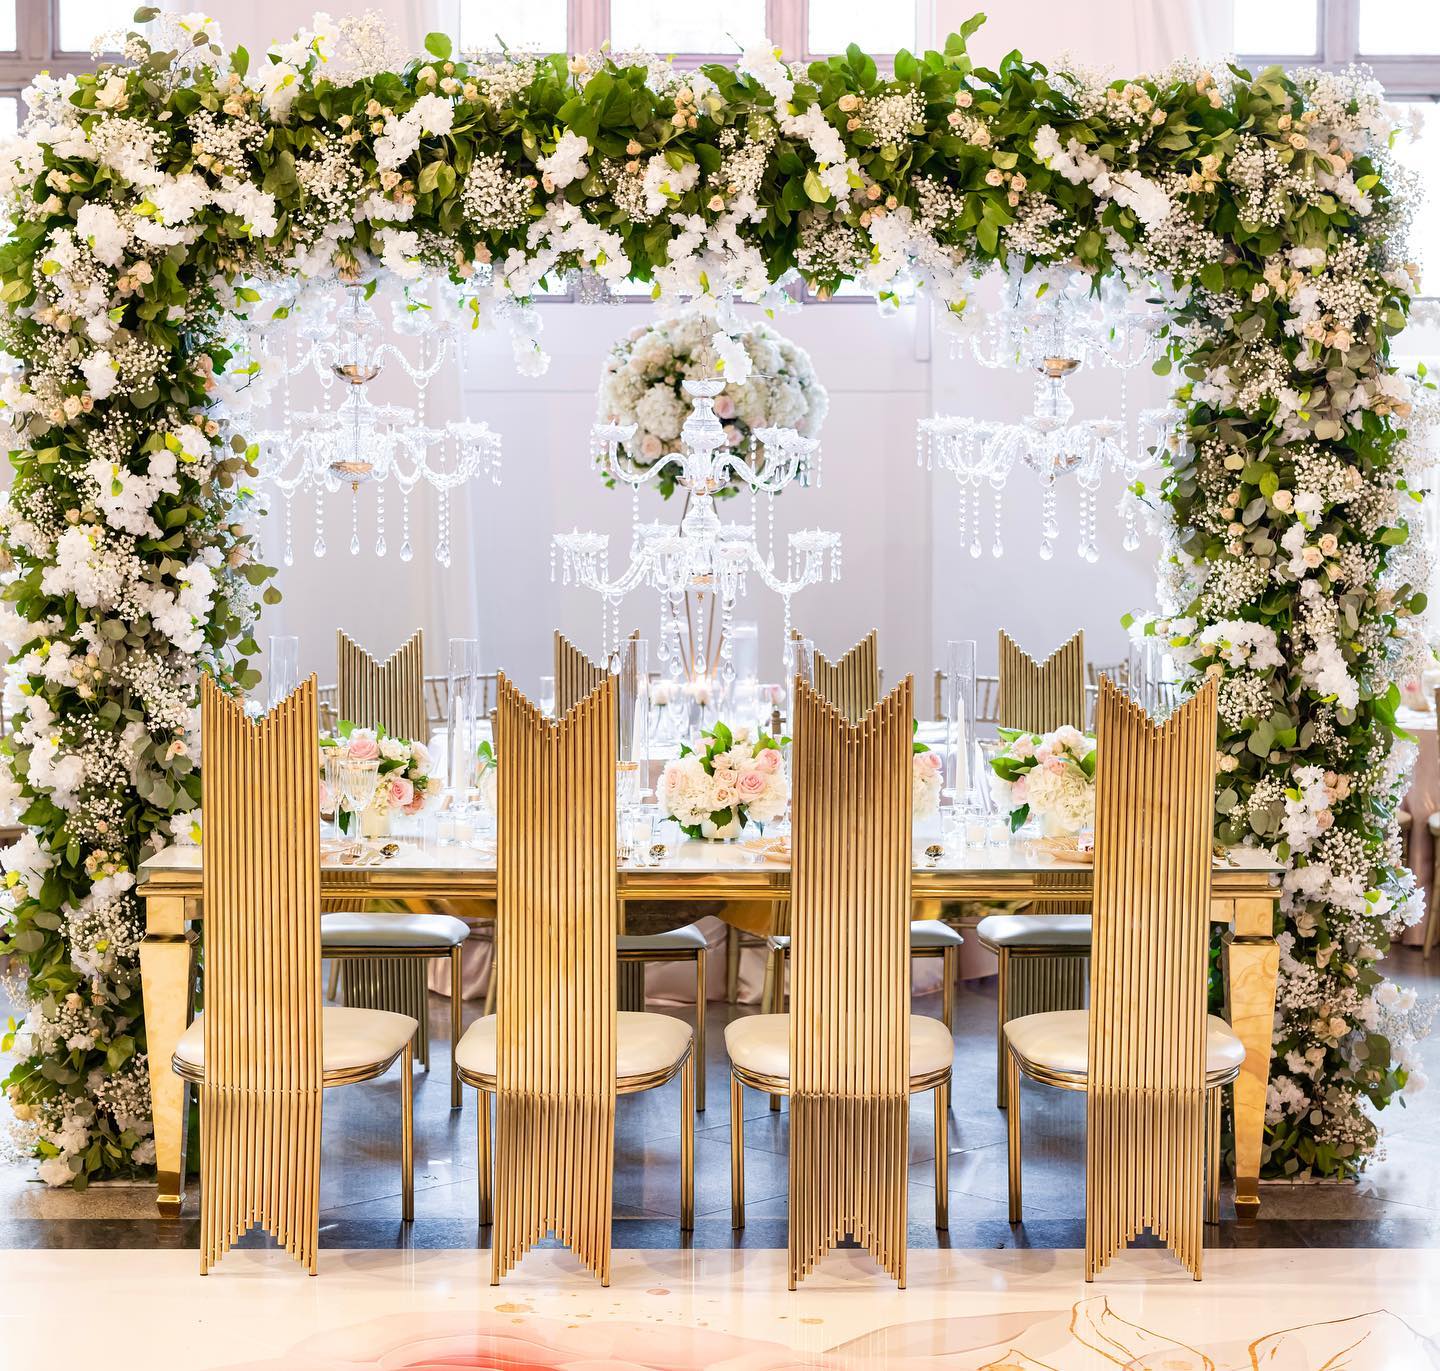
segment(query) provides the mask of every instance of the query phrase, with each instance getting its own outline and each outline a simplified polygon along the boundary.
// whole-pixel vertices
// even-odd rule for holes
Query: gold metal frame
[[[694,1087],[695,1112],[704,1112],[706,1108],[706,983],[707,953],[705,948],[694,949],[621,951],[616,954],[619,965],[694,961],[696,966],[696,1010],[694,1026],[695,1079]],[[643,984],[642,980],[641,997],[643,1004]]]
[[[1239,1076],[1239,1069],[1206,1076],[1206,1003],[1215,767],[1216,687],[1211,681],[1158,727],[1108,679],[1101,679],[1097,709],[1096,850],[1087,1073],[1039,1070],[1011,1047],[1007,1071],[1012,1101],[1008,1123],[1013,1222],[1020,1216],[1020,1140],[1019,1075],[1087,1092],[1086,1277],[1088,1282],[1144,1228],[1161,1237],[1197,1280],[1201,1277],[1204,1217],[1218,1162],[1212,1142],[1218,1120],[1217,1089]]]
[[[873,629],[833,662],[817,649],[813,655],[814,688],[853,724],[858,724],[879,701],[881,693],[881,682],[878,658],[878,633]],[[805,635],[792,630],[792,638],[799,639]]]
[[[201,1105],[201,1270],[204,1275],[246,1230],[258,1223],[315,1275],[318,1261],[321,1093],[325,1085],[372,1077],[380,1071],[324,1074],[321,1010],[319,788],[314,752],[318,728],[317,691],[313,675],[257,724],[246,718],[243,704],[203,675],[201,684],[203,756],[202,801],[207,816],[203,888],[207,917],[205,966],[204,1069],[181,1077],[199,1082]],[[410,1075],[402,1084],[402,1158],[405,1217],[413,1217],[413,1123]]]
[[[594,661],[560,632],[556,631],[553,636],[554,653],[555,717],[561,718],[568,714],[574,706],[589,697],[597,687],[603,683],[610,674],[607,664]]]
[[[1036,662],[1002,628],[998,635],[998,723],[1003,727],[1038,733],[1050,732],[1066,724],[1083,729],[1087,716],[1083,630],[1077,632],[1042,662]]]
[[[379,661],[341,630],[337,630],[337,706],[341,718],[365,727],[382,728],[393,737],[428,742],[428,715],[425,701],[423,631],[418,629],[384,661]]]

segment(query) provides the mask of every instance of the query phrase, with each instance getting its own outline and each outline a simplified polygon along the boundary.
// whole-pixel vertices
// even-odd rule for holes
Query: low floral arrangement
[[[754,323],[732,337],[717,332],[716,319],[697,310],[634,329],[615,346],[606,362],[599,392],[599,417],[605,421],[638,426],[627,455],[638,465],[650,466],[680,452],[680,429],[692,410],[681,381],[723,377],[730,383],[713,404],[732,451],[743,452],[753,431],[766,426],[791,427],[807,438],[817,436],[828,408],[828,398],[807,352],[762,323]],[[667,499],[675,487],[672,473],[662,473],[657,487]]]
[[[1094,822],[1095,739],[1068,725],[1044,735],[1000,728],[1001,748],[991,760],[991,789],[999,804],[1009,812],[1012,832],[1018,830],[1032,814],[1038,818],[1046,835],[1076,834]]]
[[[440,781],[430,772],[431,759],[425,744],[389,736],[383,729],[359,728],[346,719],[338,724],[337,736],[320,738],[322,757],[321,806],[324,811],[336,810],[338,824],[342,832],[349,832],[350,814],[339,802],[342,797],[331,792],[323,776],[324,753],[331,752],[343,759],[378,762],[378,781],[374,797],[366,817],[381,822],[397,813],[413,816],[441,795]]]
[[[663,816],[675,819],[684,833],[693,838],[725,840],[737,837],[747,823],[763,824],[783,817],[789,798],[789,784],[780,748],[787,740],[718,722],[713,728],[702,732],[703,747],[696,749],[682,743],[679,756],[665,765],[659,788],[659,806]]]
[[[912,800],[912,811],[914,819],[924,819],[934,816],[938,811],[943,779],[943,758],[917,739],[913,743],[912,767],[913,771]]]

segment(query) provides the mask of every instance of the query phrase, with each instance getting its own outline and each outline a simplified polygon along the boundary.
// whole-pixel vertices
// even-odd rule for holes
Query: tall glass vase
[[[446,744],[446,780],[452,812],[456,815],[467,812],[474,801],[478,777],[478,761],[481,683],[478,639],[470,638],[450,638],[447,651],[447,674],[448,696]]]
[[[618,677],[617,798],[622,814],[640,805],[650,792],[650,686],[648,666],[648,642],[642,639],[628,638],[621,642],[612,659],[612,668]]]
[[[292,635],[270,635],[268,644],[267,679],[267,708],[273,709],[293,692],[300,684],[299,637]]]
[[[976,640],[949,640],[946,646],[946,665],[942,682],[946,729],[945,796],[953,802],[967,793],[970,784],[969,767],[974,752],[976,703]]]

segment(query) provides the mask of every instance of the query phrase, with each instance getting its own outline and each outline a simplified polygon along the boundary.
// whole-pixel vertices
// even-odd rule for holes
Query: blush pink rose
[[[773,773],[779,770],[781,765],[781,756],[778,750],[768,748],[761,751],[754,763],[762,772]]]
[[[641,455],[648,460],[653,460],[661,455],[662,447],[660,439],[655,434],[647,433],[641,443]]]
[[[713,411],[721,420],[727,420],[735,417],[736,409],[734,400],[729,394],[722,394],[713,402]]]
[[[376,760],[380,756],[378,742],[374,736],[368,734],[356,733],[351,736],[347,748],[347,755],[351,760],[360,761]]]
[[[407,805],[403,806],[402,812],[407,815],[413,815],[419,812],[425,805],[427,801],[427,794],[416,789],[413,799]]]
[[[388,790],[389,803],[392,807],[404,808],[410,805],[416,797],[415,789],[412,782],[403,776],[396,776],[389,781]]]
[[[735,788],[741,803],[746,803],[762,795],[768,787],[767,773],[757,769],[751,769],[741,773],[737,778]]]
[[[916,754],[916,765],[922,769],[927,769],[937,772],[941,769],[942,763],[940,756],[932,751],[926,753]]]

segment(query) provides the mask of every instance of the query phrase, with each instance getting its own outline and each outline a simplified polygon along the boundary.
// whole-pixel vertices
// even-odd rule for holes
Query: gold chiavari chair
[[[936,1223],[948,1224],[948,1111],[954,1039],[941,1021],[910,1014],[908,934],[911,894],[913,680],[909,676],[857,725],[851,723],[801,679],[796,681],[794,702],[792,916],[794,973],[791,1014],[744,1016],[726,1026],[731,1066],[732,1223],[744,1227],[744,1087],[791,1095],[788,1282],[791,1289],[848,1232],[904,1287],[906,1267],[909,1095],[935,1090]]]
[[[997,956],[996,1104],[1006,1108],[1004,1024],[1011,1018],[1045,1011],[1078,1008],[1084,1004],[1086,963],[1090,942],[1090,913],[1086,900],[1046,902],[1041,912],[988,915],[975,927],[979,943]],[[1082,728],[1087,718],[1083,632],[1078,632],[1040,664],[1026,654],[1004,630],[999,631],[998,723],[1002,727],[1042,733],[1067,725]]]
[[[813,667],[816,691],[853,724],[861,720],[879,703],[881,674],[878,662],[878,633],[873,629],[833,664],[816,649]],[[952,1029],[962,935],[938,918],[911,921],[911,958],[916,959],[939,959],[942,964],[942,1022]],[[790,945],[790,935],[776,934],[767,939],[769,961],[761,1004],[764,1014],[783,1007],[785,967]],[[804,635],[792,631],[792,639],[799,641]],[[773,1097],[772,1108],[779,1109],[779,1098]]]
[[[461,1026],[461,956],[471,928],[464,920],[445,913],[421,912],[386,914],[349,909],[331,909],[321,919],[321,945],[334,970],[342,970],[346,1004],[406,1013],[417,1021],[416,1053],[427,1072],[430,1064],[427,968],[431,960],[450,960],[451,1108],[461,1107],[461,1086],[453,1064]],[[337,630],[337,704],[341,717],[359,726],[384,729],[390,736],[427,743],[430,737],[426,705],[422,630],[418,630],[385,662],[378,662],[342,630]]]
[[[242,701],[227,695],[206,675],[201,684],[205,836],[203,883],[205,1012],[192,1021],[174,1049],[172,1069],[201,1090],[201,1270],[203,1275],[250,1228],[258,1223],[314,1274],[317,1270],[322,1089],[377,1078],[401,1058],[403,1218],[413,1219],[412,1043],[415,1019],[379,1010],[321,1007],[319,789],[316,744],[318,717],[314,676],[258,723],[246,718]]]
[[[1010,1104],[1008,1130],[1011,1223],[1021,1219],[1021,1077],[1087,1094],[1086,1279],[1091,1280],[1137,1233],[1149,1228],[1200,1280],[1204,1221],[1218,1222],[1220,1091],[1235,1080],[1245,1058],[1244,1046],[1224,1020],[1206,1013],[1215,770],[1216,688],[1211,681],[1158,727],[1107,678],[1099,686],[1091,1002],[1089,1010],[1056,1011],[1012,1019],[1005,1026]]]
[[[545,718],[501,673],[495,729],[503,761],[498,781],[497,936],[498,1014],[475,1021],[460,1041],[460,1078],[479,1090],[478,1123],[480,1223],[492,1219],[491,1095],[496,1096],[493,1188],[492,1283],[497,1283],[547,1231],[553,1231],[608,1285],[616,1096],[657,1087],[681,1075],[681,1229],[694,1228],[693,1034],[685,1021],[659,1014],[617,1012],[615,943],[619,916],[616,870],[616,737],[618,681],[610,676],[558,721]]]
[[[634,1000],[628,1007],[644,1009],[644,966],[649,963],[694,962],[696,977],[695,1050],[696,1056],[696,1109],[702,1113],[706,1106],[705,1037],[707,938],[696,922],[679,928],[651,934],[621,934],[617,939],[617,958],[622,968],[634,968],[635,981],[628,996],[622,994],[622,1001]],[[554,635],[554,666],[557,716],[561,716],[610,676],[608,664],[595,662],[558,631]],[[633,689],[621,693],[631,699],[636,698]],[[639,638],[638,630],[630,638]]]

